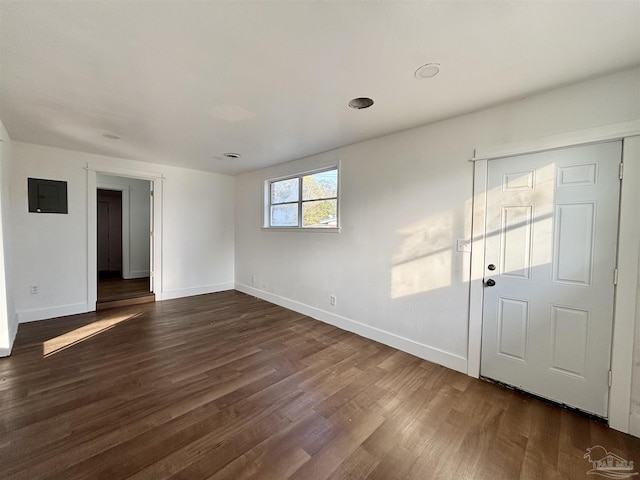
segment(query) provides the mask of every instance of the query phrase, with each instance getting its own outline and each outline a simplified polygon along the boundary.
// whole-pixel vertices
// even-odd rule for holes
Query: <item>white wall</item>
[[[630,427],[629,433],[640,438],[640,261],[639,259],[638,270],[637,295],[636,310],[636,323],[634,349],[633,372],[632,381]],[[640,252],[640,237],[637,240],[637,247]],[[635,160],[640,164],[640,153]],[[638,188],[640,188],[640,179],[638,179]]]
[[[14,339],[17,332],[17,323],[13,298],[13,264],[11,252],[12,240],[11,210],[10,205],[12,143],[8,134],[0,120],[0,214],[1,218],[0,225],[0,356],[6,356],[10,354]]]
[[[150,182],[146,180],[122,177],[98,173],[97,178],[98,188],[114,189],[123,191],[123,236],[127,237],[123,239],[123,277],[127,279],[149,277],[150,266]]]
[[[87,283],[87,163],[145,171],[156,171],[164,175],[163,244],[163,284],[162,298],[170,298],[233,288],[234,264],[233,204],[234,178],[228,176],[113,158],[17,142],[13,142],[12,197],[14,236],[13,256],[17,266],[14,277],[15,307],[20,321],[29,321],[87,311],[93,308],[87,301],[89,295]],[[69,215],[27,213],[27,180],[28,176],[68,181]],[[40,293],[33,295],[29,292],[29,285],[37,285]]]
[[[638,299],[636,310],[636,328],[635,337],[634,360],[632,386],[631,403],[630,433],[640,438],[640,282],[639,280]],[[640,264],[639,266],[639,278],[640,276]]]
[[[165,251],[172,254],[163,256],[163,277],[164,299],[194,295],[234,288],[234,194],[235,178],[226,176],[164,166],[164,173],[167,178],[164,182],[164,205],[163,242]]]
[[[469,255],[455,251],[456,238],[469,239],[471,229],[472,165],[469,161],[476,147],[522,141],[640,118],[640,69],[634,69],[554,90],[482,111],[383,137],[237,177],[236,192],[236,285],[239,289],[290,307],[461,371],[466,371],[469,294]],[[311,169],[337,160],[341,161],[341,234],[261,230],[263,180]],[[337,295],[337,306],[329,306],[329,295]]]

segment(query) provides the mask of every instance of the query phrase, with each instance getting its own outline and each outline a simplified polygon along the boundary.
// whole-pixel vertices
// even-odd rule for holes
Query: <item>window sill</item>
[[[313,228],[291,227],[260,227],[264,231],[292,232],[303,233],[340,233],[341,229],[340,227],[334,228]]]

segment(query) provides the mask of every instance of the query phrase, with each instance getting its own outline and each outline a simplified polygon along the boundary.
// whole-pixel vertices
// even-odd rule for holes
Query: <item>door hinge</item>
[[[614,269],[613,284],[616,285],[618,284],[618,269],[616,268]]]
[[[153,197],[154,196],[154,192],[152,189],[150,192],[150,196]]]
[[[612,385],[612,372],[610,369],[608,372],[608,386],[611,387]]]
[[[619,179],[621,180],[623,179],[623,175],[624,165],[625,164],[621,163],[619,165]]]

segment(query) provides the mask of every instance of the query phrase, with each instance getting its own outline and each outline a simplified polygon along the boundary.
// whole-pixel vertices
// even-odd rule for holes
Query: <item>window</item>
[[[267,227],[290,228],[338,228],[338,169],[334,167],[326,170],[307,173],[279,180],[268,181],[268,190]]]

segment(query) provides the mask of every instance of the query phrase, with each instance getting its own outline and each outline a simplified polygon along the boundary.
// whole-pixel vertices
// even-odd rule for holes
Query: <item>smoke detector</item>
[[[436,63],[428,63],[421,66],[416,70],[414,74],[415,78],[420,79],[418,80],[425,79],[435,77],[439,73],[440,69],[440,64]]]

